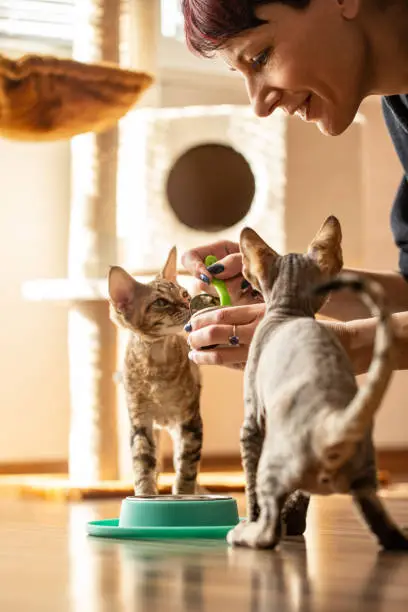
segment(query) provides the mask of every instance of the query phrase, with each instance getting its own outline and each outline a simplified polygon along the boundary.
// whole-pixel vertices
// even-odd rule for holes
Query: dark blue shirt
[[[383,97],[382,101],[383,111],[388,129],[403,168],[403,177],[396,195],[391,214],[391,226],[395,241],[400,250],[399,261],[400,271],[408,281],[408,94]]]

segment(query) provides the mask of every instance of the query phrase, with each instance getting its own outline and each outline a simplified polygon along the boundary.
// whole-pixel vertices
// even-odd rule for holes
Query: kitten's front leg
[[[403,550],[408,552],[408,539],[388,514],[383,504],[374,488],[362,488],[353,491],[353,498],[357,506],[365,521],[376,536],[381,546],[386,550]]]
[[[131,423],[131,447],[134,477],[134,481],[135,495],[157,495],[156,474],[156,452],[153,434],[153,426],[152,422],[140,422],[136,420]]]
[[[248,521],[252,522],[257,520],[259,513],[259,508],[256,491],[257,476],[258,466],[264,440],[264,432],[259,428],[255,414],[250,414],[245,420],[241,429],[241,453],[242,463],[245,475],[246,486],[247,512]]]
[[[257,520],[253,522],[240,522],[234,529],[230,531],[227,537],[228,543],[232,546],[244,547],[256,549],[274,549],[277,545],[281,537],[281,528],[280,513],[284,503],[286,496],[278,497],[268,495],[268,498],[260,500],[261,509]]]
[[[294,479],[292,466],[290,464],[290,459],[279,457],[270,452],[270,446],[267,439],[259,462],[257,478],[257,496],[260,509],[260,514],[256,521],[243,522],[236,526],[228,535],[227,540],[232,545],[253,548],[265,548],[274,549],[279,543],[281,536],[281,513],[289,492],[293,490]]]
[[[174,445],[174,466],[176,474],[175,481],[173,488],[173,494],[179,495],[183,494],[187,495],[194,494],[196,490],[196,484],[202,446],[203,436],[203,431],[202,420],[197,407],[190,420],[175,428],[171,432]]]

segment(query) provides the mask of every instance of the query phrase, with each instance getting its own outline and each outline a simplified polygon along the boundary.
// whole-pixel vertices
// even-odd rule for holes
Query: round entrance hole
[[[177,159],[169,173],[167,183],[167,196],[170,205],[180,222],[189,227],[200,231],[213,232],[222,230],[230,227],[242,220],[249,212],[255,192],[255,180],[250,167],[244,156],[239,153],[231,147],[219,144],[204,144],[190,149]]]

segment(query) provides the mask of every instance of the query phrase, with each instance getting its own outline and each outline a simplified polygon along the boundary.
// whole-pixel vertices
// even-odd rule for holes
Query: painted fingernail
[[[200,278],[204,283],[209,284],[210,284],[210,280],[208,276],[204,274],[200,274]]]
[[[244,279],[241,284],[241,288],[242,290],[246,289],[250,287],[250,283],[245,279]]]
[[[188,333],[190,333],[192,331],[192,327],[191,323],[187,323],[184,327],[184,330]]]
[[[225,271],[224,265],[223,265],[219,263],[215,263],[210,266],[206,269],[213,275],[216,275],[221,273]]]

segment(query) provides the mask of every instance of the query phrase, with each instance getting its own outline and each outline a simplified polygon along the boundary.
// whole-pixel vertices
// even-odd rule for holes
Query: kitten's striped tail
[[[315,293],[319,295],[347,288],[359,294],[360,298],[370,311],[373,316],[378,318],[373,354],[370,366],[368,370],[365,382],[360,388],[350,404],[343,413],[337,413],[338,420],[338,427],[333,428],[334,438],[333,443],[346,440],[351,441],[361,440],[371,426],[374,416],[380,405],[393,373],[393,341],[394,337],[391,317],[386,304],[385,294],[381,285],[375,281],[367,280],[355,273],[343,273],[334,279],[316,288]]]

